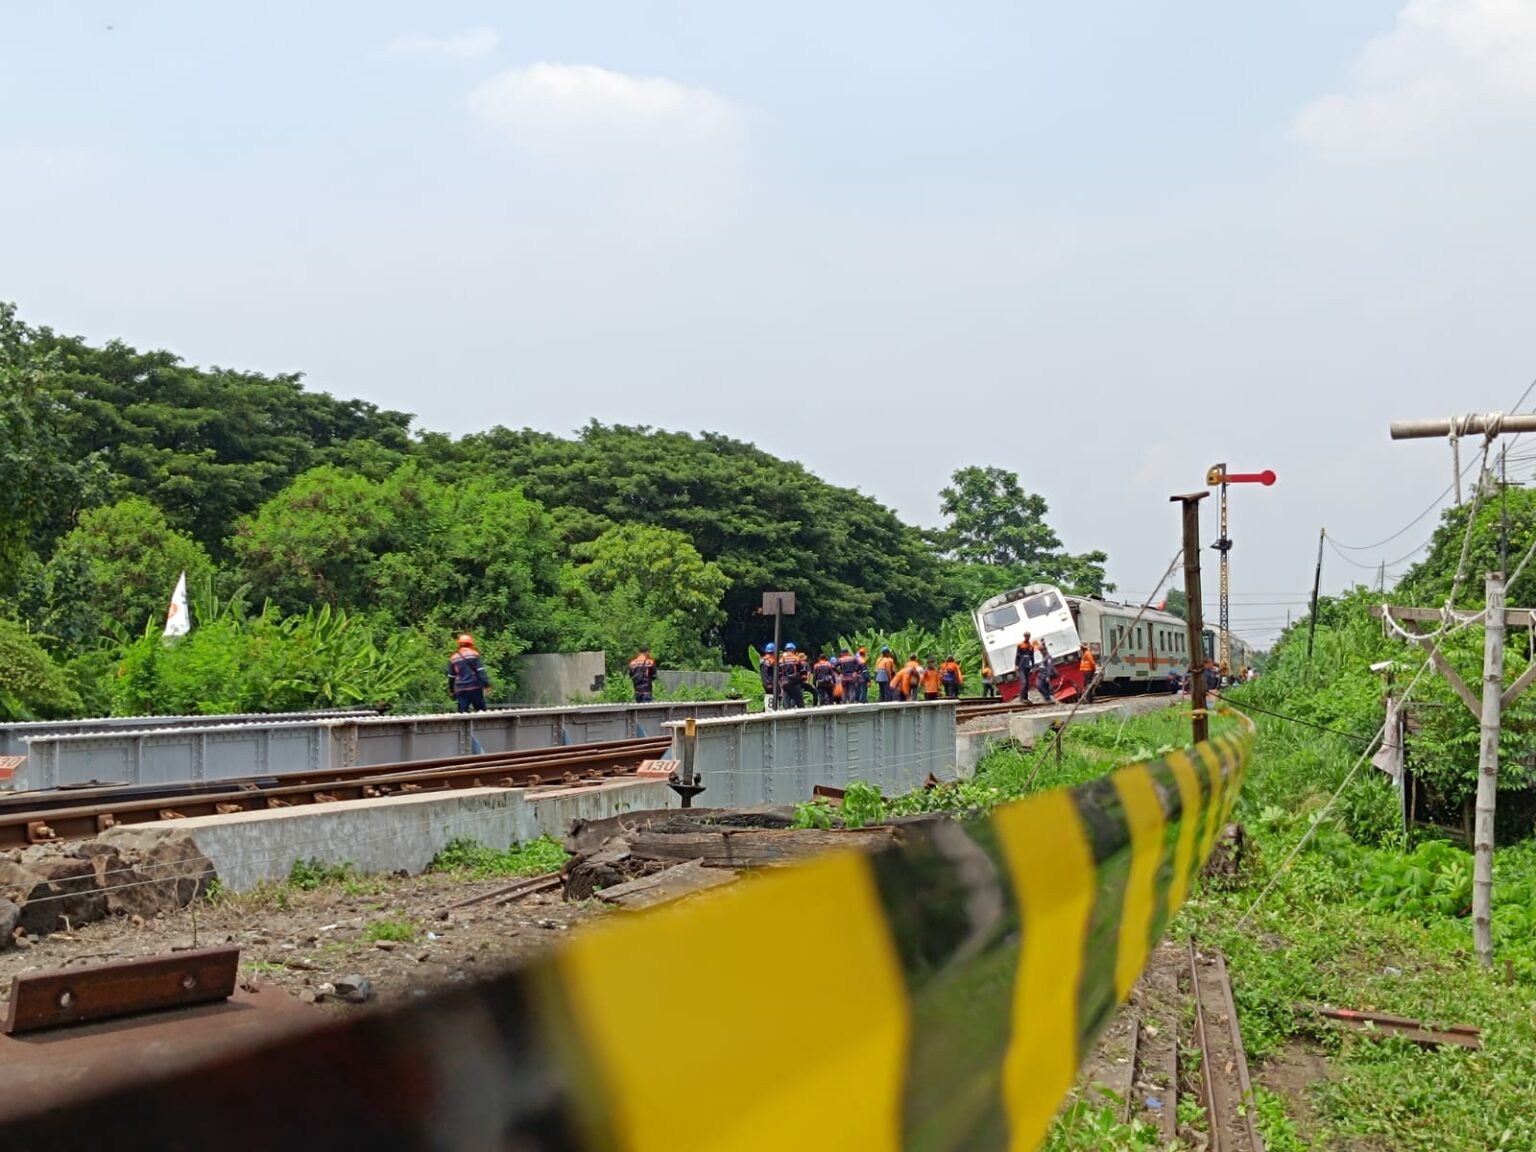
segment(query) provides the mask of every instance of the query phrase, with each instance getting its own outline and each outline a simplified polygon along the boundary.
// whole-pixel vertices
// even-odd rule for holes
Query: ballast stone
[[[205,891],[214,874],[212,866],[187,833],[161,828],[112,829],[97,840],[38,845],[0,858],[0,927],[10,920],[12,929],[0,936],[0,948],[12,944],[15,928],[35,936],[100,920],[110,915],[137,915],[147,918],[184,907]]]

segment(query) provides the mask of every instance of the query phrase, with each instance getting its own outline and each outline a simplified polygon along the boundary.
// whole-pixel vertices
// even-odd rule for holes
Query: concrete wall
[[[526,654],[515,659],[517,680],[516,703],[537,706],[560,706],[595,695],[603,689],[605,670],[605,652]]]
[[[365,873],[420,872],[454,839],[471,839],[498,849],[545,835],[561,836],[574,817],[597,819],[632,810],[676,806],[677,798],[662,780],[628,780],[534,794],[522,789],[483,788],[188,819],[160,827],[130,826],[109,830],[100,839],[127,838],[144,847],[146,838],[178,831],[191,833],[198,847],[213,863],[222,885],[232,891],[247,891],[261,883],[286,881],[296,860],[316,859],[328,865],[352,864]]]
[[[922,786],[929,773],[942,780],[956,779],[956,720],[953,700],[911,704],[873,704],[793,710],[698,722],[695,767],[707,789],[696,802],[699,806],[739,807],[763,804],[791,804],[809,799],[816,784],[844,787],[855,779],[876,785],[887,795],[897,795]],[[682,725],[670,725],[674,738],[670,758],[682,760]]]

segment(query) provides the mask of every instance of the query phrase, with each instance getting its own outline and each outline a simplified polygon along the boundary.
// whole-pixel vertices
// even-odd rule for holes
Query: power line
[[[1453,481],[1418,515],[1396,532],[1373,544],[1361,546],[1355,546],[1339,543],[1330,535],[1327,540],[1336,550],[1341,549],[1348,551],[1372,551],[1399,538],[1433,512],[1438,510],[1446,496],[1450,495],[1456,486],[1457,481]],[[1464,479],[1476,464],[1475,458],[1460,472],[1460,478]]]

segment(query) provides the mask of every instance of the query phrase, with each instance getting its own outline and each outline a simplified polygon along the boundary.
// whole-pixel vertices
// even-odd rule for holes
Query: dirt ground
[[[491,900],[456,909],[454,904],[514,884],[511,876],[469,881],[444,873],[395,879],[372,878],[325,884],[309,892],[286,887],[198,902],[192,909],[149,919],[114,917],[69,931],[34,938],[30,944],[0,952],[0,1005],[8,999],[11,977],[18,973],[158,955],[182,948],[240,946],[242,975],[300,996],[344,977],[362,976],[370,982],[376,1002],[387,1003],[436,987],[490,975],[553,946],[575,925],[612,912],[595,901],[564,903],[558,888],[502,906]],[[321,1003],[344,1012],[349,1006],[321,997]]]

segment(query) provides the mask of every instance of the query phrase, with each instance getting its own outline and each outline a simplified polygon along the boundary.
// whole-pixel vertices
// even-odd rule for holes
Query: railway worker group
[[[806,707],[808,698],[818,706],[868,703],[872,683],[880,702],[957,699],[964,683],[964,675],[953,655],[936,664],[931,657],[925,662],[914,655],[900,665],[889,647],[884,647],[872,663],[865,648],[824,651],[813,662],[792,643],[787,643],[780,653],[772,643],[766,645],[758,667],[765,697],[776,707],[792,709]]]

